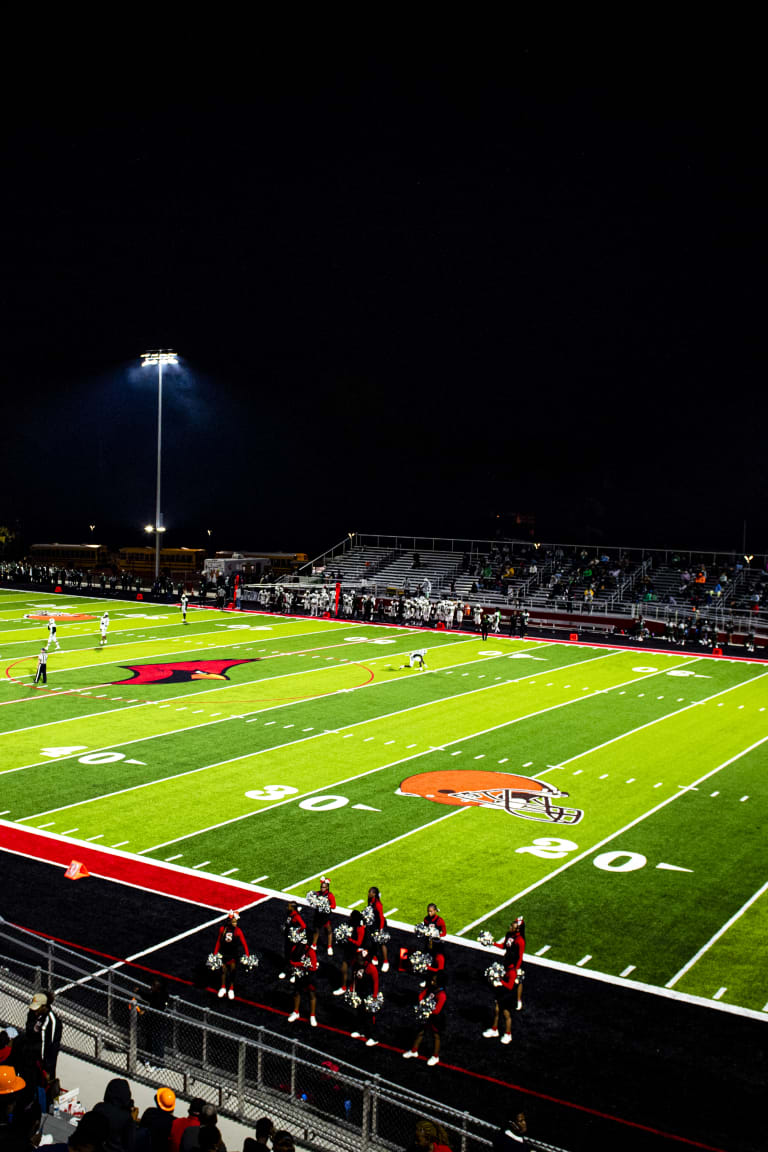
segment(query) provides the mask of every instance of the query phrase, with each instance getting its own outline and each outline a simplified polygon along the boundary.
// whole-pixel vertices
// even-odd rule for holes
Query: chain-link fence
[[[98,967],[75,951],[28,934],[0,930],[0,1023],[23,1030],[32,993],[46,989],[55,993],[56,1011],[64,1025],[63,1049],[126,1077],[170,1086],[183,1098],[199,1097],[214,1104],[220,1113],[251,1127],[265,1112],[306,1147],[337,1152],[382,1152],[401,1149],[412,1142],[416,1122],[426,1117],[439,1120],[449,1134],[450,1147],[457,1152],[480,1152],[491,1147],[494,1126],[479,1118],[435,1102],[380,1077],[363,1074],[356,1067],[298,1041],[245,1021],[234,1021],[212,1009],[172,996],[165,1011],[147,1006],[149,987],[118,963],[108,968]],[[559,1151],[550,1145],[532,1141],[534,1147]]]

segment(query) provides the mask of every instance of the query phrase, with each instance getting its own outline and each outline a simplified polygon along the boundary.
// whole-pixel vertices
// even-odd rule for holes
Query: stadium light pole
[[[155,522],[154,526],[155,540],[155,579],[159,579],[160,569],[160,544],[161,534],[164,530],[162,525],[161,502],[161,462],[162,440],[162,378],[164,365],[178,365],[178,358],[175,352],[171,350],[154,350],[142,353],[142,367],[152,366],[156,365],[158,372],[158,408],[157,431],[157,465]]]

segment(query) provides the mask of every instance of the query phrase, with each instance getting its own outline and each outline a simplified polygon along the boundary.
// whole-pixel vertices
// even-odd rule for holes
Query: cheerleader
[[[359,952],[357,964],[354,974],[352,989],[354,995],[360,999],[357,1009],[361,1031],[351,1031],[351,1037],[364,1040],[368,1047],[376,1046],[379,1042],[377,1038],[378,1029],[377,1014],[366,1009],[364,1002],[368,997],[375,998],[379,995],[379,972],[372,962],[372,958],[367,949],[363,948]]]
[[[296,938],[300,933],[304,933],[304,942],[307,942],[307,928],[306,923],[299,911],[298,903],[290,902],[287,906],[288,914],[283,926],[284,948],[284,968],[279,974],[279,979],[285,979],[290,971],[294,945],[299,942]]]
[[[446,994],[441,980],[433,973],[428,977],[425,989],[420,992],[418,1000],[419,1005],[427,1004],[424,1010],[419,1011],[420,1026],[411,1048],[403,1053],[404,1059],[418,1058],[418,1050],[426,1031],[430,1032],[433,1042],[433,1054],[427,1061],[428,1066],[436,1066],[440,1061],[441,1039],[445,1024],[445,1014]],[[424,1015],[427,1007],[431,1008],[428,1015]]]
[[[316,948],[321,928],[325,929],[327,941],[327,956],[333,956],[331,916],[329,912],[316,907],[314,916],[312,945]],[[309,895],[327,899],[331,911],[336,909],[336,899],[330,888],[330,882],[328,878],[322,876],[319,889]]]
[[[309,999],[309,1020],[311,1028],[317,1027],[316,1010],[316,976],[318,965],[316,949],[306,943],[298,943],[293,945],[290,961],[292,972],[291,981],[295,986],[293,1002],[293,1012],[287,1017],[290,1024],[300,1019],[300,1001],[302,991],[307,992]]]
[[[342,958],[342,985],[332,993],[336,996],[340,996],[347,992],[351,982],[350,972],[354,972],[357,965],[359,951],[362,947],[365,935],[365,928],[360,911],[354,909],[350,916],[350,925],[351,933],[347,940],[343,942]]]
[[[227,921],[220,928],[213,955],[221,955],[222,959],[221,976],[221,984],[217,996],[222,999],[225,995],[231,1000],[235,998],[234,987],[234,976],[238,960],[241,953],[246,956],[250,955],[247,943],[241,930],[238,926],[239,917],[236,912],[230,911],[227,915]]]
[[[383,913],[383,907],[380,895],[380,891],[377,887],[373,886],[368,890],[368,908],[373,908],[373,919],[369,923],[369,928],[371,935],[376,932],[384,932],[386,928],[386,920]],[[382,973],[387,973],[389,970],[388,956],[386,944],[382,942],[379,946],[383,962],[381,968]]]
[[[434,927],[438,929],[440,938],[446,937],[447,931],[446,925],[444,920],[439,914],[439,907],[434,903],[430,903],[427,909],[427,913],[422,922],[429,927]]]
[[[494,1006],[493,1024],[482,1033],[485,1038],[499,1038],[499,1016],[504,1015],[505,1031],[501,1038],[502,1044],[510,1044],[512,1039],[511,1030],[511,1011],[522,1009],[522,986],[523,976],[522,963],[525,949],[524,918],[519,916],[510,926],[500,947],[505,953],[503,962],[504,976],[493,984],[497,991]]]

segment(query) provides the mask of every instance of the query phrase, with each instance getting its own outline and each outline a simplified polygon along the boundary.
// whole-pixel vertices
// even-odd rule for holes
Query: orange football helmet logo
[[[553,804],[552,799],[569,795],[548,782],[515,774],[487,771],[459,770],[446,770],[422,773],[409,777],[400,784],[402,794],[417,796],[445,805],[499,808],[519,818],[541,822],[576,824],[582,819],[583,810]]]

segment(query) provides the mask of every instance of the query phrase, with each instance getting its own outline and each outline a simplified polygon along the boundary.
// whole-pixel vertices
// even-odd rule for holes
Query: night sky
[[[163,509],[169,544],[217,548],[319,550],[351,531],[487,536],[516,512],[535,514],[537,539],[739,549],[746,518],[750,551],[768,548],[764,324],[765,156],[761,93],[751,68],[674,58],[569,69],[533,43],[492,55],[393,63],[382,58],[326,69],[261,63],[246,81],[226,84],[181,72],[159,90],[109,83],[76,96],[66,88],[18,103],[4,130],[2,313],[4,352],[0,368],[3,471],[0,517],[29,542],[94,538],[117,547],[140,542],[155,510],[156,373],[138,368],[142,350],[173,346],[184,360],[164,389]]]

